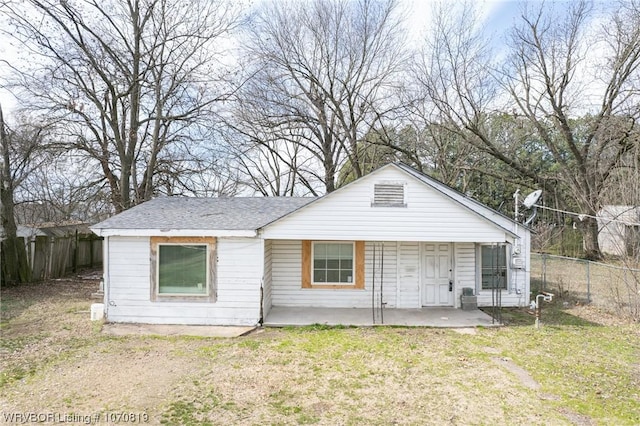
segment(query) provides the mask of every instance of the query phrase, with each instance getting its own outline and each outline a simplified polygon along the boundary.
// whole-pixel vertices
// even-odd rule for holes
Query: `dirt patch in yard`
[[[606,310],[593,305],[576,303],[570,303],[565,306],[565,312],[591,322],[606,326],[622,326],[631,325],[635,323],[632,318],[618,316]]]
[[[539,383],[533,379],[527,371],[516,364],[510,359],[505,357],[501,358],[496,358],[494,357],[490,359],[498,365],[504,368],[508,371],[514,374],[519,380],[522,385],[530,389],[534,390],[538,390],[541,388]]]
[[[85,349],[52,361],[33,375],[5,388],[3,405],[7,411],[42,411],[65,412],[72,411],[86,414],[93,413],[97,409],[106,410],[129,407],[136,407],[141,410],[155,409],[162,404],[172,385],[189,372],[189,366],[172,361],[165,341],[138,341],[128,342],[98,342],[89,350]]]
[[[3,359],[1,376],[2,394],[0,401],[4,413],[18,412],[91,414],[115,410],[135,409],[137,413],[160,412],[172,391],[193,372],[193,366],[173,354],[191,351],[198,342],[185,337],[174,341],[147,336],[122,337],[105,335],[101,331],[102,323],[90,321],[90,304],[98,302],[89,296],[98,289],[98,280],[76,278],[49,281],[2,289],[2,343],[0,353]]]

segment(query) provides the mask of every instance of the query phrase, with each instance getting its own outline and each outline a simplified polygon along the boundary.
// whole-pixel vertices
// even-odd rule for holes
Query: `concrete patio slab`
[[[396,326],[412,326],[454,328],[481,327],[493,327],[501,325],[494,321],[491,316],[479,310],[468,311],[452,308],[393,309],[384,309],[382,323],[378,315],[374,324],[372,309],[346,308],[272,307],[265,320],[263,325],[274,327],[311,325],[311,324],[357,326],[389,325]]]
[[[108,334],[119,336],[132,335],[149,335],[172,336],[194,336],[201,337],[230,338],[242,336],[252,331],[257,327],[245,326],[210,326],[188,325],[165,325],[143,324],[133,324],[107,323],[103,325],[102,332]]]

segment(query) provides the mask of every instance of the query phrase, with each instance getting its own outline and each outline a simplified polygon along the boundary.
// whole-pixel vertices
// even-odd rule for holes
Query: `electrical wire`
[[[595,216],[586,214],[557,209],[537,204],[534,204],[535,207],[552,211],[556,212],[563,213],[575,216],[581,221],[587,217],[599,220],[606,221],[608,223],[612,222],[621,223],[630,226],[640,226],[640,223],[608,218]]]

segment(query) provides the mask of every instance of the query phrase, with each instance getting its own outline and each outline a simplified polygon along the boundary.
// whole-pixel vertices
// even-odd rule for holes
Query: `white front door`
[[[422,289],[422,306],[453,306],[454,299],[451,244],[447,243],[425,243],[423,247]]]

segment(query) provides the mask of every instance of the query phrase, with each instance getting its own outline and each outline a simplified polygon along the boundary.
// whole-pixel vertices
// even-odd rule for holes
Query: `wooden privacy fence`
[[[81,268],[94,268],[102,265],[102,239],[94,235],[80,234],[73,234],[65,236],[37,236],[30,238],[25,242],[25,238],[19,238],[26,246],[29,263],[32,273],[32,280],[36,281],[62,277]]]

